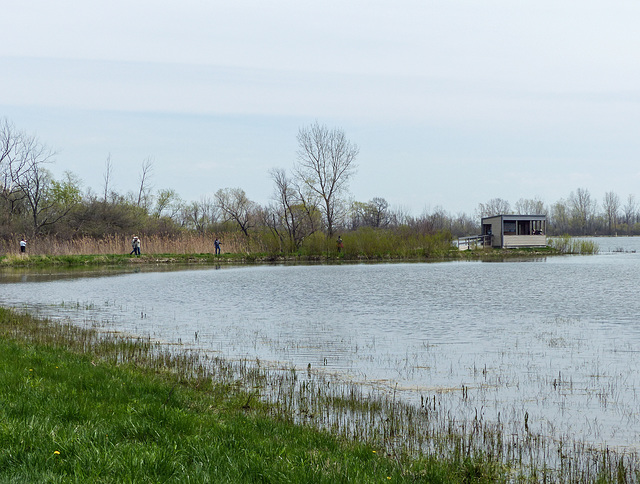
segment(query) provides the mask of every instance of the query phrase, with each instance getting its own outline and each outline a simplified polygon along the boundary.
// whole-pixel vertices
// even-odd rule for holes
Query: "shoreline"
[[[0,256],[0,268],[60,266],[72,267],[109,265],[128,266],[157,264],[183,264],[206,265],[231,264],[313,263],[418,263],[464,261],[493,261],[568,255],[556,249],[548,247],[531,249],[484,249],[460,251],[452,250],[443,255],[424,257],[406,257],[389,255],[377,257],[333,255],[304,255],[240,254],[224,254],[217,256],[211,253],[177,254],[143,254],[139,256],[124,254],[59,255],[28,255],[12,254]]]
[[[393,476],[393,482],[615,482],[622,477],[637,475],[639,466],[638,456],[624,451],[586,447],[578,441],[564,441],[567,452],[558,463],[544,435],[522,433],[522,441],[511,442],[510,429],[481,420],[454,425],[435,395],[420,405],[403,404],[389,394],[364,392],[357,384],[327,378],[314,369],[270,368],[246,361],[230,361],[222,357],[210,358],[186,348],[166,348],[147,338],[101,332],[70,320],[60,321],[38,318],[24,312],[0,307],[0,347],[5,348],[0,360],[8,369],[9,361],[18,365],[10,370],[14,376],[0,391],[4,401],[18,401],[19,408],[29,408],[32,422],[37,420],[38,432],[28,437],[27,450],[21,442],[10,442],[4,456],[30,455],[23,458],[14,457],[8,468],[15,475],[34,475],[44,453],[53,456],[43,472],[54,471],[62,476],[78,476],[77,462],[83,461],[83,472],[99,474],[104,466],[116,460],[120,467],[164,479],[155,469],[139,468],[139,453],[146,452],[148,442],[126,428],[153,428],[153,446],[177,468],[185,470],[184,457],[201,472],[203,463],[197,459],[210,451],[236,457],[237,437],[260,425],[275,443],[264,446],[264,439],[254,445],[249,438],[239,451],[258,454],[260,462],[279,462],[285,458],[287,475],[295,476],[313,467],[318,473],[296,482],[319,482],[359,475],[362,481],[365,470],[382,481]],[[317,468],[314,456],[327,450],[315,442],[322,434],[339,446],[342,465],[337,468]],[[212,437],[209,428],[224,420],[229,430],[212,451],[192,448],[194,440],[199,446]],[[300,441],[290,442],[286,455],[282,453],[282,439],[297,432],[305,435]],[[96,371],[102,380],[106,372],[111,383],[103,390],[95,383]],[[181,422],[174,430],[173,419],[165,416],[176,409]],[[101,446],[100,456],[83,454],[83,449]],[[23,425],[5,417],[9,429]],[[205,467],[208,472],[219,472],[215,461],[212,469]],[[379,467],[370,470],[372,456]],[[212,458],[207,456],[203,464],[211,464]],[[331,455],[322,458],[332,462],[335,457]],[[536,453],[543,461],[534,462]],[[122,448],[133,449],[122,455]],[[236,482],[247,482],[236,475]],[[195,451],[195,459],[186,455]],[[135,381],[132,386],[122,379]]]
[[[449,451],[452,440],[464,442],[463,437],[452,434],[440,440],[433,452],[416,452],[392,436],[408,429],[402,415],[410,410],[384,396],[366,399],[350,384],[329,383],[310,369],[305,374],[287,369],[271,370],[221,358],[209,359],[186,350],[171,351],[145,338],[103,333],[68,321],[57,322],[0,306],[0,363],[7,373],[0,397],[11,404],[0,408],[6,432],[18,437],[6,439],[0,461],[0,479],[34,482],[48,480],[118,480],[176,482],[185,475],[195,482],[384,482],[505,482],[509,470],[497,457]],[[357,437],[343,420],[345,411],[365,422],[379,422],[373,432],[362,429]]]

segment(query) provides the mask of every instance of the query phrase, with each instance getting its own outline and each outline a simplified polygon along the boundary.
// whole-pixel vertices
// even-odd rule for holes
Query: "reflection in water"
[[[212,265],[172,264],[147,264],[138,266],[116,266],[56,267],[33,268],[15,267],[2,268],[0,271],[0,284],[20,282],[42,282],[59,280],[64,279],[71,279],[97,277],[120,276],[123,274],[146,272],[172,272],[188,270],[203,270],[220,269],[228,266]]]
[[[565,433],[595,443],[634,445],[640,441],[640,418],[637,413],[638,376],[628,369],[637,367],[640,353],[640,302],[636,296],[640,281],[640,255],[627,251],[605,250],[598,256],[549,258],[545,261],[489,264],[481,263],[397,264],[321,266],[258,266],[186,269],[173,266],[144,267],[138,272],[87,270],[80,274],[17,271],[0,273],[0,304],[35,308],[40,314],[67,317],[99,326],[199,348],[231,358],[279,362],[305,369],[310,364],[353,380],[388,386],[410,400],[439,392],[463,418],[480,409],[486,419],[497,419],[498,412],[517,421],[528,413],[530,426],[546,433]],[[469,398],[462,399],[461,386],[468,387]]]

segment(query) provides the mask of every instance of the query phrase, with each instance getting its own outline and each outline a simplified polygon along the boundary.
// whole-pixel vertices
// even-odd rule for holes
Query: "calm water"
[[[25,272],[0,273],[0,301],[2,305],[33,308],[42,314],[74,318],[79,322],[199,348],[229,358],[249,358],[280,365],[317,368],[340,374],[343,378],[396,390],[407,400],[438,394],[463,418],[478,410],[488,419],[519,422],[527,412],[531,426],[546,433],[567,434],[592,443],[634,447],[640,440],[639,392],[640,336],[640,238],[597,239],[603,252],[595,256],[572,256],[502,263],[456,262],[428,264],[404,264],[228,267],[215,269],[50,274]],[[462,386],[469,386],[469,398],[462,401]]]

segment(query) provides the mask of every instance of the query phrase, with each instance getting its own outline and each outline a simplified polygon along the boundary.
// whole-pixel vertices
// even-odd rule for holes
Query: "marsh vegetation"
[[[186,473],[197,482],[216,480],[246,482],[258,479],[310,482],[383,479],[405,482],[633,482],[638,479],[638,461],[636,453],[589,446],[566,435],[556,440],[529,427],[528,415],[507,414],[498,423],[486,421],[472,388],[460,388],[461,404],[476,412],[470,419],[458,419],[440,392],[422,397],[419,405],[405,403],[395,395],[338,379],[309,365],[305,370],[247,360],[230,361],[198,351],[163,345],[156,341],[82,328],[68,321],[51,322],[0,310],[5,383],[2,392],[12,403],[2,408],[5,442],[1,460],[4,478],[36,480],[61,478],[115,480],[123,479],[180,481]]]
[[[548,238],[548,246],[564,254],[596,254],[600,250],[597,241],[593,239],[577,238],[573,238],[567,235],[557,237]]]
[[[388,456],[378,447],[292,423],[295,416],[278,406],[262,403],[259,394],[269,378],[266,374],[216,359],[202,359],[198,355],[168,351],[147,340],[101,334],[69,324],[55,324],[0,309],[0,360],[3,385],[0,389],[2,426],[0,430],[3,446],[0,455],[0,479],[4,482],[294,482],[364,482],[390,480],[397,482],[466,482],[470,479],[489,483],[500,477],[500,469],[471,458],[444,461],[433,458],[410,459],[400,455]]]

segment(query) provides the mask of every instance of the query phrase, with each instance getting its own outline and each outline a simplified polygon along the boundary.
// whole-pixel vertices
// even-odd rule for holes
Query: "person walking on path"
[[[220,242],[218,238],[216,238],[214,242],[215,251],[215,255],[217,256],[220,255],[221,251],[221,246]]]
[[[134,236],[131,243],[132,247],[132,252],[131,250],[130,255],[139,255],[141,254],[140,249],[141,245],[140,240],[137,236]]]
[[[338,236],[337,243],[337,252],[340,253],[342,252],[343,246],[343,242],[340,236]]]
[[[20,242],[20,251],[21,253],[25,253],[26,251],[26,243],[27,245],[25,238],[23,237]]]

